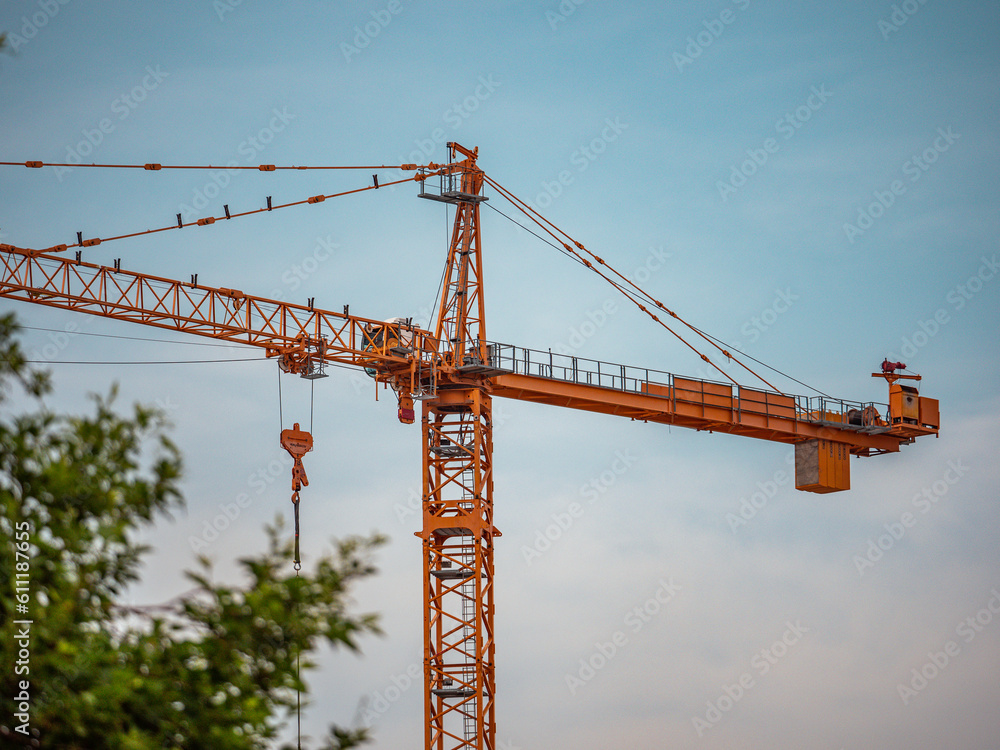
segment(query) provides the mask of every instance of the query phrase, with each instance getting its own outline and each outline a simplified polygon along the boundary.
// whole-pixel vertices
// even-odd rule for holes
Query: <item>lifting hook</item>
[[[280,444],[294,460],[292,471],[292,490],[291,501],[293,505],[294,515],[294,569],[298,572],[301,568],[299,548],[299,492],[303,486],[308,486],[308,480],[302,461],[302,457],[313,449],[313,441],[310,433],[299,429],[299,423],[295,423],[293,429],[282,430],[280,438]]]

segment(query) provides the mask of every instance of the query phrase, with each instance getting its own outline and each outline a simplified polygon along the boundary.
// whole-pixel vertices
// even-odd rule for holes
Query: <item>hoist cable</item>
[[[279,432],[283,431],[283,417],[282,402],[281,379],[281,375],[282,373],[280,367],[276,368],[278,377],[278,395],[279,417]]]

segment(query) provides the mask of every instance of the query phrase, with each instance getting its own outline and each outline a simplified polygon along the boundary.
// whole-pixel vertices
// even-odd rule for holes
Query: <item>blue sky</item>
[[[986,747],[995,743],[1000,686],[1000,561],[997,529],[1000,287],[997,234],[1000,7],[987,2],[695,3],[499,2],[495,3],[194,1],[165,4],[10,0],[0,13],[16,55],[0,57],[2,160],[100,163],[374,165],[446,159],[445,140],[478,147],[485,171],[696,325],[819,390],[853,400],[886,400],[884,383],[869,377],[884,357],[900,358],[923,376],[922,393],[941,399],[942,435],[879,458],[854,460],[852,491],[820,497],[794,491],[788,447],[498,400],[496,442],[498,738],[508,748],[831,748]],[[253,357],[253,352],[197,347],[180,336],[9,302],[26,326],[25,347],[50,363],[58,389],[48,400],[52,409],[86,409],[86,394],[120,384],[122,402],[157,403],[169,413],[187,462],[187,511],[148,534],[158,553],[133,601],[158,602],[182,591],[196,541],[242,493],[252,501],[207,544],[220,577],[233,577],[235,559],[261,546],[261,524],[288,510],[288,467],[280,462],[277,380],[274,362],[96,367],[68,363]],[[379,530],[391,535],[376,578],[358,591],[358,609],[381,612],[386,636],[365,642],[363,656],[331,654],[311,681],[317,693],[304,725],[309,731],[362,716],[359,698],[368,698],[378,748],[418,748],[423,706],[406,673],[422,657],[418,515],[411,507],[419,478],[419,432],[396,421],[394,403],[357,373],[338,370],[315,386],[314,451],[306,461],[311,484],[303,496],[304,554],[320,553],[330,537]],[[378,318],[427,317],[446,252],[447,216],[408,185],[226,223],[104,245],[85,252],[88,260],[231,288]],[[41,170],[1,167],[0,242],[35,247],[135,231],[211,215],[360,187],[371,174],[326,172]],[[489,338],[536,349],[571,345],[580,356],[705,376],[703,363],[626,305],[602,282],[489,210],[483,211]],[[284,421],[309,421],[309,384],[288,378],[282,383]],[[584,510],[543,552],[538,539],[574,502]]]

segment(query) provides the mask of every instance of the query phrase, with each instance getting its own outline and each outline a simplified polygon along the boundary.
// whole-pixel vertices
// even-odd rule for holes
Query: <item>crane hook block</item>
[[[292,490],[297,493],[303,486],[308,486],[308,481],[301,458],[313,449],[313,441],[310,433],[299,429],[299,424],[295,423],[293,429],[281,431],[280,444],[290,455],[294,461],[292,473]]]

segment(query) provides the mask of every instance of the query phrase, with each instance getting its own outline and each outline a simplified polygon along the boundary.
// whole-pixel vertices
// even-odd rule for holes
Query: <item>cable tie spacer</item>
[[[81,244],[82,247],[90,247],[99,245],[103,241],[99,238],[91,238],[93,239],[84,240]]]
[[[162,169],[162,165],[158,163],[145,163],[143,169],[149,171],[158,171]]]
[[[43,161],[26,161],[24,165],[28,168],[43,168]]]
[[[202,226],[210,225],[215,223],[216,219],[213,217],[202,218],[197,220],[197,225]]]
[[[325,195],[318,195],[307,198],[307,203],[313,204],[322,202],[326,200]]]
[[[258,168],[261,172],[270,171],[275,171],[276,167],[272,164],[261,164]]]

